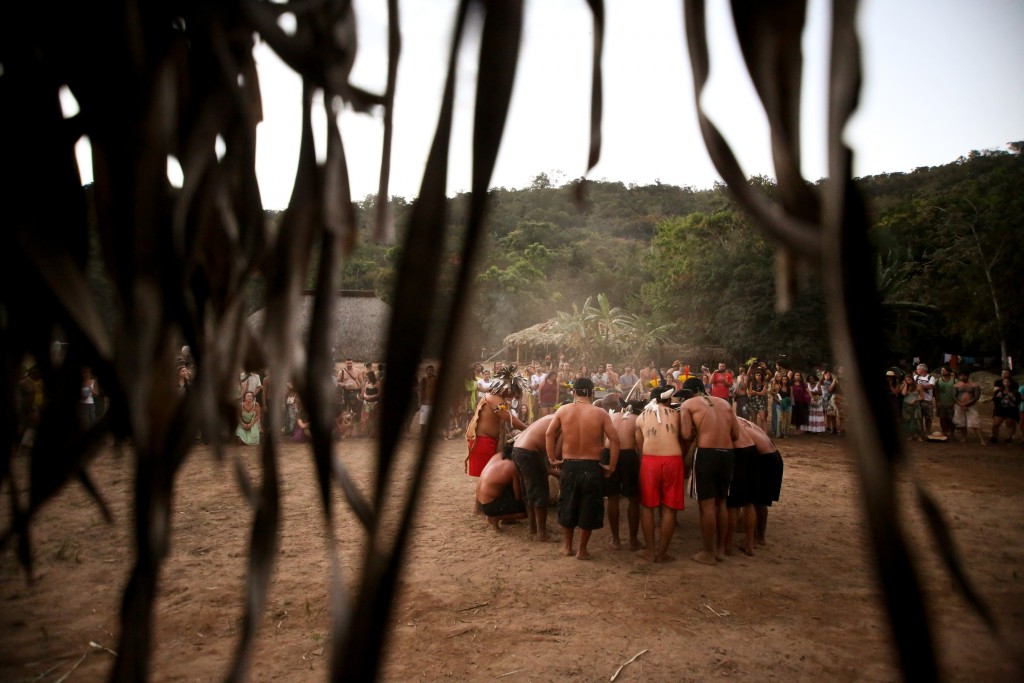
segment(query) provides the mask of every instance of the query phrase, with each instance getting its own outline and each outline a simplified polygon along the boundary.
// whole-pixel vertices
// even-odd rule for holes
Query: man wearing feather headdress
[[[492,380],[487,393],[480,398],[466,431],[469,450],[466,460],[466,471],[470,476],[479,477],[484,467],[493,455],[500,450],[511,437],[513,429],[525,429],[527,425],[516,416],[512,401],[522,398],[524,390],[529,386],[527,380],[516,373],[516,366],[499,369],[496,377]]]

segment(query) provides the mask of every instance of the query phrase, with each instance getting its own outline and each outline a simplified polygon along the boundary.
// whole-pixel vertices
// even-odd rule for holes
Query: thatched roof
[[[345,292],[338,297],[334,310],[334,338],[330,341],[336,359],[351,358],[362,361],[378,361],[384,356],[387,330],[391,314],[391,308],[371,292],[365,293]],[[303,336],[302,343],[306,341],[312,313],[314,296],[305,294],[301,299],[300,324]],[[262,330],[266,309],[261,309],[250,315],[248,322],[252,329]]]
[[[504,339],[504,345],[509,346],[525,345],[532,346],[563,346],[563,335],[554,331],[555,321],[549,320],[507,335]]]

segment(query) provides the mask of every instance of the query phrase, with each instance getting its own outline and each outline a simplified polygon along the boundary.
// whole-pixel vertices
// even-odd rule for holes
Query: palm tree
[[[554,330],[561,336],[563,347],[573,350],[584,363],[589,361],[591,346],[589,341],[586,317],[583,311],[573,302],[572,313],[558,311],[555,320]],[[584,305],[584,309],[589,305],[590,299],[588,298]]]
[[[648,317],[635,314],[626,314],[621,321],[621,327],[623,333],[620,338],[619,352],[623,355],[636,357],[638,363],[641,357],[649,355],[658,348],[672,343],[671,335],[676,332],[676,323],[660,324]]]
[[[623,309],[619,307],[611,307],[608,297],[602,293],[597,295],[597,307],[591,303],[592,299],[588,298],[583,307],[584,320],[587,326],[587,330],[593,341],[592,348],[603,359],[618,346],[617,340],[621,338],[626,330],[625,323],[629,314]]]

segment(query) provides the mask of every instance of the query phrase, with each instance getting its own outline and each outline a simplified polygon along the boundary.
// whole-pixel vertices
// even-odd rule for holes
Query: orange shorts
[[[667,507],[674,510],[683,510],[685,503],[684,465],[682,456],[661,456],[644,454],[641,459],[640,470],[640,484],[641,504],[648,508],[656,508],[663,504]]]

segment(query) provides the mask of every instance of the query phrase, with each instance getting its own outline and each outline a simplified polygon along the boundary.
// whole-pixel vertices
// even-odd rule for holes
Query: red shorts
[[[484,467],[498,450],[498,445],[497,438],[485,436],[477,436],[474,441],[470,441],[470,449],[468,463],[468,475],[474,477],[479,477]]]
[[[663,504],[667,507],[674,510],[683,510],[685,503],[684,465],[682,456],[661,456],[644,454],[641,459],[640,474],[640,484],[641,504],[648,508],[656,508]]]

